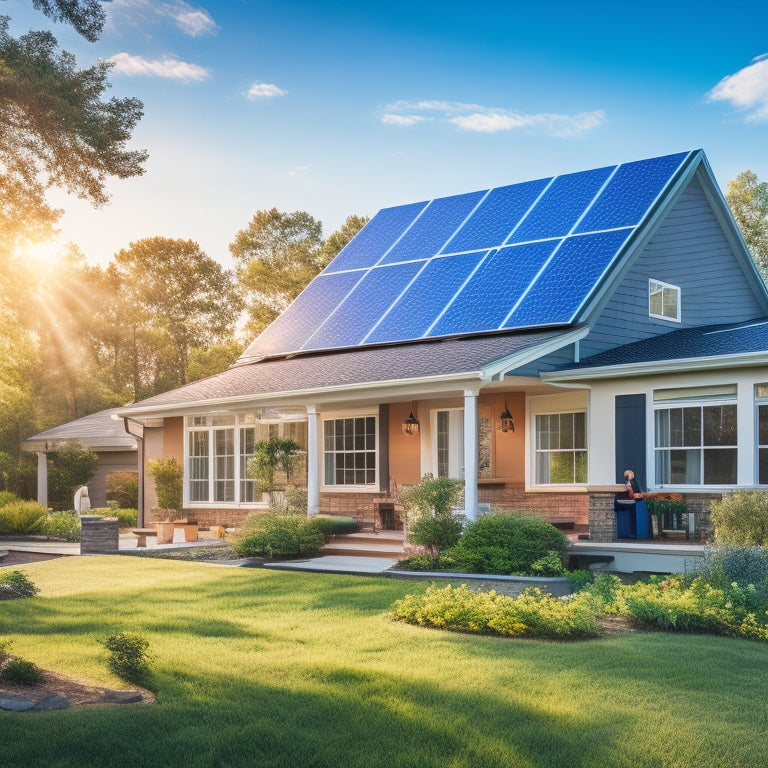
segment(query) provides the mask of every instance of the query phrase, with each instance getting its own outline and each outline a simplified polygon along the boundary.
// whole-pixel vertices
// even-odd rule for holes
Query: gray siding
[[[133,451],[97,451],[99,462],[94,476],[88,483],[89,497],[91,508],[106,507],[106,476],[115,472],[131,472],[138,473],[138,451]]]
[[[763,311],[697,179],[694,177],[644,250],[639,256],[598,316],[588,337],[581,342],[581,358],[621,345],[684,328],[716,323],[739,322],[763,315]],[[653,319],[648,316],[648,278],[656,279],[681,288],[682,313],[680,323]]]

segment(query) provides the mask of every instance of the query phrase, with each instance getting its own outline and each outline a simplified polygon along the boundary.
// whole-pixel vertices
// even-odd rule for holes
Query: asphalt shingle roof
[[[629,344],[623,345],[585,359],[577,364],[562,366],[559,370],[574,370],[655,362],[745,354],[764,351],[768,359],[768,318],[758,318],[750,321],[735,324],[713,325],[683,329]]]
[[[571,328],[550,329],[468,338],[441,340],[298,356],[237,365],[221,373],[145,400],[120,410],[124,412],[158,406],[191,404],[196,402],[321,388],[475,372],[492,362],[555,338]]]
[[[24,441],[28,447],[32,444],[53,443],[64,441],[78,440],[87,447],[92,449],[131,450],[136,448],[136,440],[125,432],[122,419],[116,420],[111,417],[123,408],[113,408],[98,412],[47,430],[30,437]]]

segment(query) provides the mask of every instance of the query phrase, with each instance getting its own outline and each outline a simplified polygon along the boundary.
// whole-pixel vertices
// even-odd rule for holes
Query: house
[[[599,541],[614,538],[613,497],[625,468],[632,467],[645,488],[683,493],[692,508],[706,515],[710,500],[727,490],[768,485],[768,296],[701,149],[381,210],[227,371],[122,409],[121,414],[143,422],[146,456],[174,456],[184,464],[184,507],[205,522],[235,525],[266,503],[244,470],[258,440],[271,435],[291,436],[305,449],[309,510],[357,515],[392,525],[398,487],[418,482],[425,473],[465,478],[465,512],[473,519],[482,505],[529,511],[575,522]]]
[[[123,418],[113,418],[120,409],[112,408],[95,413],[58,426],[29,437],[22,444],[23,450],[36,453],[38,458],[38,489],[37,500],[44,505],[48,505],[47,478],[47,453],[61,448],[68,443],[78,443],[97,454],[98,464],[94,477],[87,483],[91,507],[106,507],[107,485],[107,476],[113,473],[124,472],[139,473],[139,451],[136,437],[125,432]]]

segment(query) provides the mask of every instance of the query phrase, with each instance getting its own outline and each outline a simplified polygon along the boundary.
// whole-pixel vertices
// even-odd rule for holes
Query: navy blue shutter
[[[615,397],[615,456],[616,464],[615,469],[616,483],[625,483],[623,474],[626,469],[630,469],[634,471],[641,490],[646,490],[648,486],[648,478],[646,472],[646,394],[637,394],[633,395],[620,395]]]

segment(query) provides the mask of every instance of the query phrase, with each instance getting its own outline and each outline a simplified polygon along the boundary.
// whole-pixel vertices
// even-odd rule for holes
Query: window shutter
[[[642,490],[648,489],[648,478],[646,472],[646,394],[635,395],[619,395],[615,397],[615,465],[616,482],[621,484],[625,482],[623,474],[626,469],[632,469]]]

